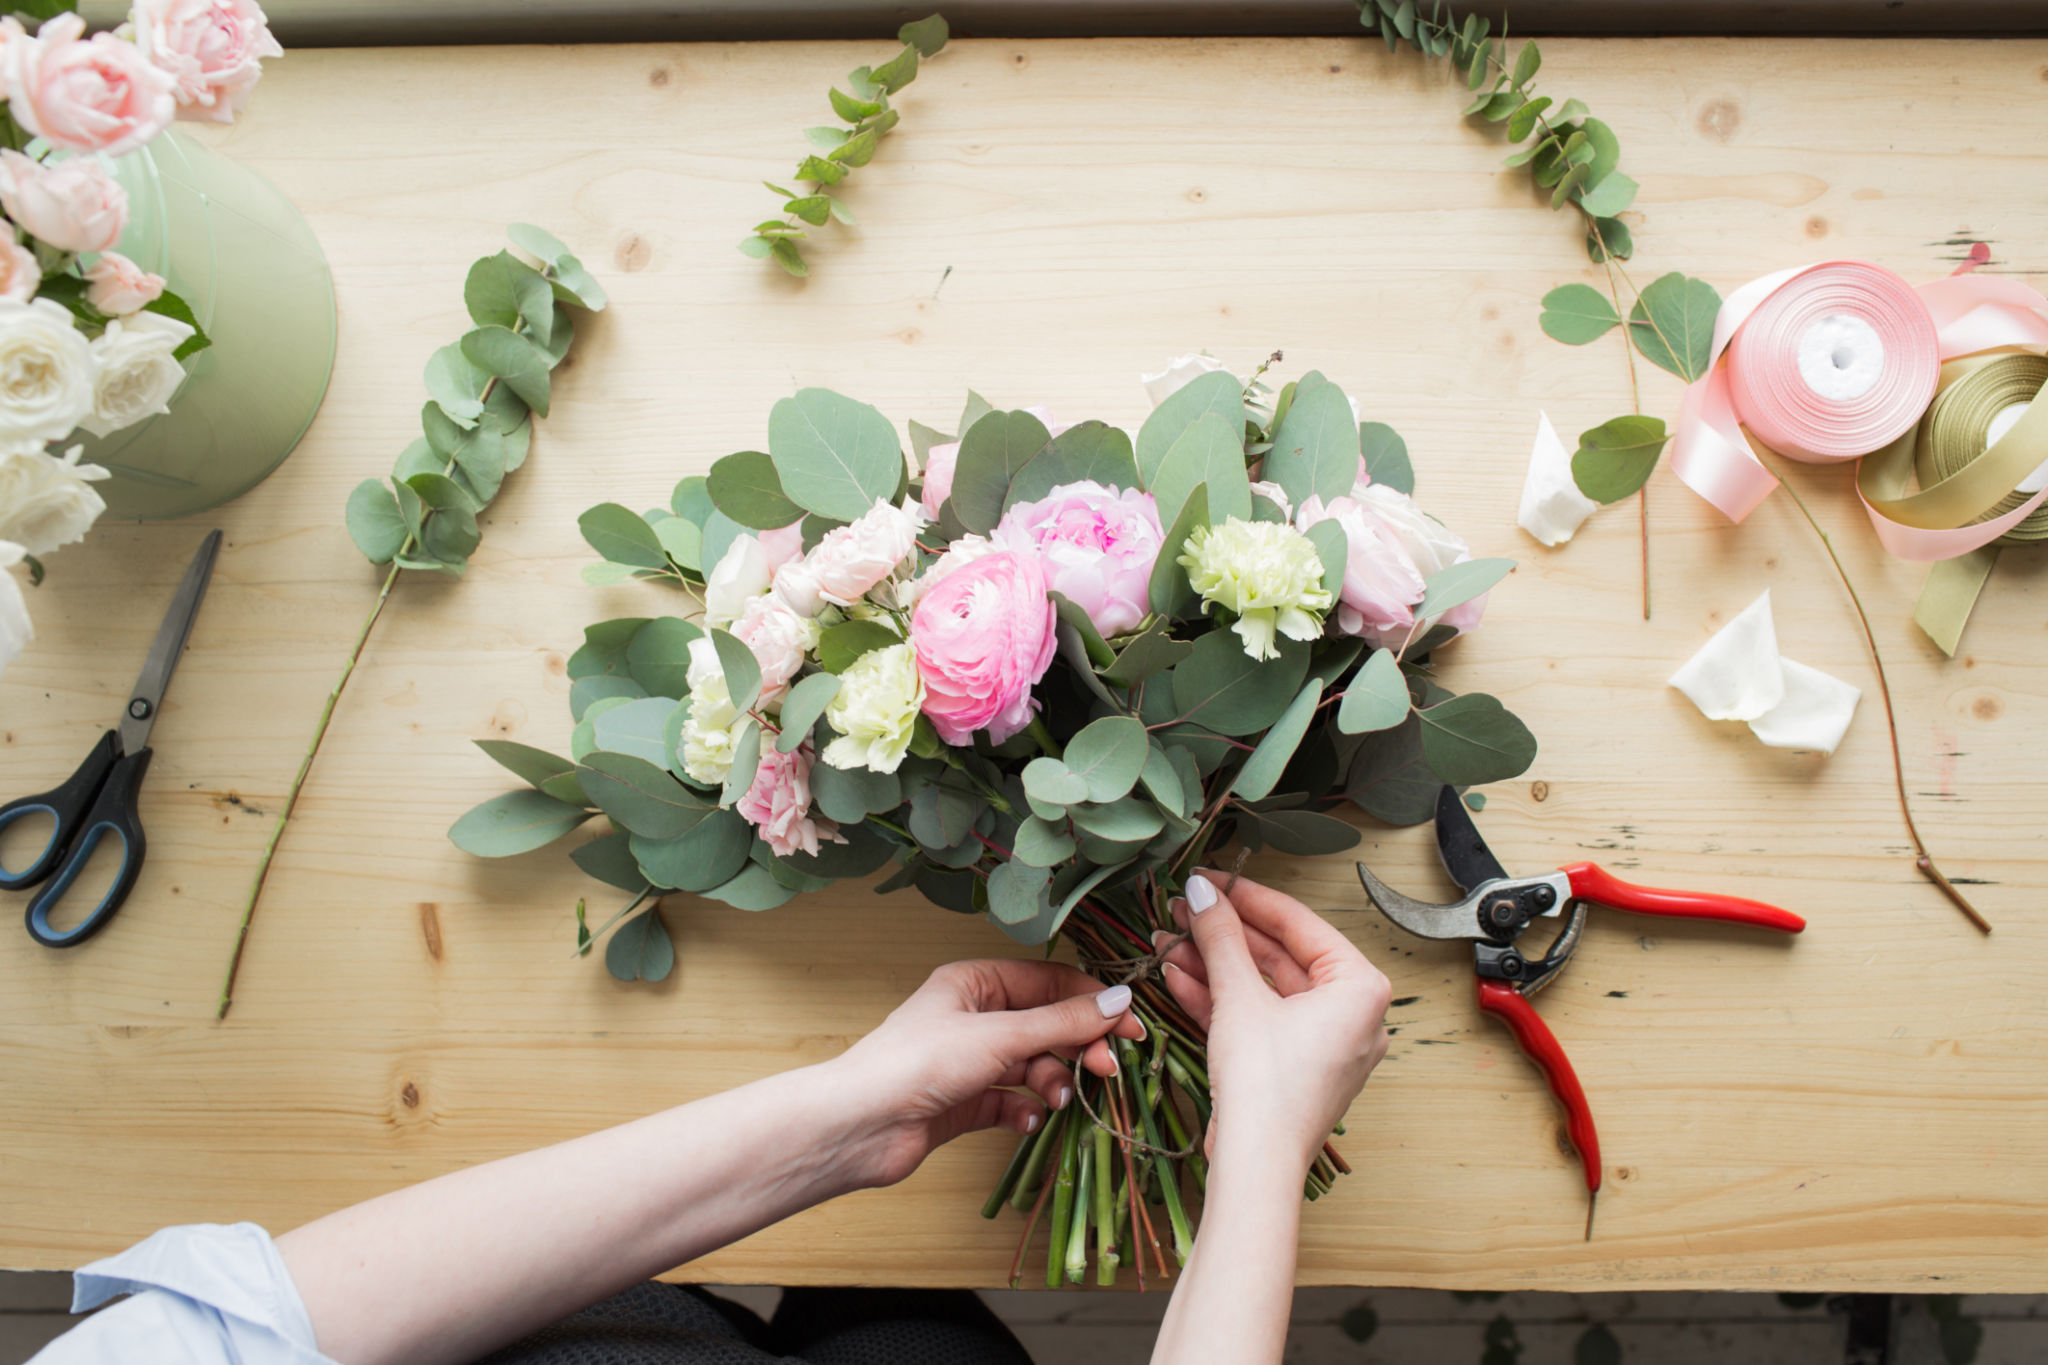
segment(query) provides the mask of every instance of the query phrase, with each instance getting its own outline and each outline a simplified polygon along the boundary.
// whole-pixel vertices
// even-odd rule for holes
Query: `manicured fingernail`
[[[1095,995],[1095,1003],[1103,1018],[1112,1020],[1129,1009],[1132,993],[1129,985],[1117,985],[1109,988]]]
[[[1031,1113],[1026,1116],[1024,1124],[1024,1131],[1027,1136],[1036,1130],[1040,1122],[1040,1116],[1035,1113]]]
[[[1115,1055],[1114,1050],[1109,1050],[1107,1055],[1111,1065],[1110,1077],[1120,1074],[1120,1065]]]
[[[1141,1018],[1134,1014],[1132,1017],[1134,1022],[1138,1025],[1140,1031],[1136,1041],[1143,1042],[1149,1037],[1149,1030]]]
[[[1217,890],[1207,878],[1198,874],[1188,878],[1184,889],[1186,898],[1192,913],[1199,914],[1212,907],[1218,900]]]
[[[1061,1087],[1055,1108],[1063,1110],[1067,1107],[1073,1097],[1073,1091],[1071,1087]]]
[[[1151,934],[1150,941],[1151,947],[1155,953],[1162,951],[1163,946],[1175,936],[1164,930],[1156,930]]]

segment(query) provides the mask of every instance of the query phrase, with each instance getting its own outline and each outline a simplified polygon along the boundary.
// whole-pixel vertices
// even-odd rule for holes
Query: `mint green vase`
[[[130,220],[116,250],[166,279],[169,289],[187,301],[213,345],[184,361],[187,377],[165,412],[100,439],[78,432],[70,442],[84,444],[83,460],[106,467],[113,476],[96,485],[114,518],[152,520],[190,515],[222,504],[259,483],[289,455],[313,420],[327,388],[335,351],[336,311],[327,260],[303,216],[267,178],[175,130],[108,165],[130,196]]]

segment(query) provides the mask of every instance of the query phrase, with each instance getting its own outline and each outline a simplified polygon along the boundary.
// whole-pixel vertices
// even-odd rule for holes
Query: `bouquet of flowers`
[[[530,784],[463,815],[450,834],[467,851],[497,857],[541,846],[602,815],[610,829],[570,855],[630,901],[593,936],[578,905],[579,950],[621,921],[605,952],[615,976],[658,980],[674,962],[658,902],[677,890],[757,911],[842,879],[892,870],[878,890],[913,887],[945,910],[984,916],[1021,944],[1070,943],[1097,976],[1130,985],[1150,1043],[1107,1082],[1077,1071],[1078,1107],[1022,1141],[987,1208],[1053,1209],[1049,1279],[1081,1278],[1091,1244],[1104,1280],[1127,1252],[1165,1272],[1159,1225],[1183,1259],[1193,1238],[1185,1201],[1206,1179],[1198,1141],[1209,1112],[1204,1035],[1159,982],[1155,931],[1176,932],[1167,906],[1191,871],[1227,842],[1309,856],[1353,847],[1361,831],[1335,813],[1348,802],[1392,824],[1428,820],[1439,787],[1503,780],[1523,771],[1536,753],[1529,731],[1491,696],[1451,694],[1430,675],[1429,654],[1479,622],[1485,595],[1511,562],[1472,559],[1461,539],[1416,507],[1405,444],[1383,423],[1363,422],[1338,386],[1315,372],[1276,390],[1190,356],[1147,381],[1158,405],[1134,437],[1099,420],[1062,425],[1041,409],[999,411],[972,395],[954,436],[911,423],[914,471],[890,422],[872,407],[818,388],[776,403],[764,452],[740,452],[679,483],[667,509],[591,508],[580,525],[605,562],[585,569],[590,582],[666,579],[702,589],[699,621],[672,615],[597,623],[572,659],[570,757],[493,739],[480,747]],[[1315,1199],[1344,1167],[1328,1148],[1306,1183]]]
[[[190,307],[156,276],[113,249],[129,222],[129,197],[104,160],[146,147],[177,119],[231,122],[260,76],[261,59],[282,55],[255,0],[137,0],[120,29],[87,36],[74,2],[35,5],[47,18],[32,35],[13,14],[0,19],[0,283],[0,669],[32,635],[13,565],[24,564],[33,583],[43,576],[39,557],[83,537],[105,505],[91,484],[107,471],[46,449],[80,429],[103,436],[163,411],[186,375],[181,362],[209,344]]]

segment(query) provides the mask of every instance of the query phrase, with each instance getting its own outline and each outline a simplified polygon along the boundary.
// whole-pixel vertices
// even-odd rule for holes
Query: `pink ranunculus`
[[[1425,591],[1425,580],[1397,535],[1355,498],[1337,497],[1325,506],[1319,496],[1311,495],[1297,512],[1296,525],[1301,531],[1323,521],[1335,521],[1343,529],[1348,549],[1346,569],[1335,617],[1340,632],[1365,638],[1376,645],[1398,647],[1415,624],[1413,609]]]
[[[111,316],[124,316],[138,311],[161,296],[166,285],[162,277],[144,270],[130,259],[116,252],[109,251],[102,254],[94,264],[83,272],[87,284],[86,299],[96,309]]]
[[[804,559],[805,574],[798,578],[814,583],[821,601],[844,607],[853,605],[872,589],[891,577],[902,563],[916,551],[916,537],[926,521],[919,509],[879,502],[849,525],[830,530]]]
[[[42,164],[18,151],[0,149],[0,205],[17,225],[33,237],[64,251],[106,251],[115,244],[127,224],[128,200],[126,192],[98,162],[81,158]]]
[[[41,283],[41,267],[33,252],[16,240],[10,227],[0,223],[0,297],[25,302],[33,298]]]
[[[121,155],[150,142],[172,122],[176,112],[172,76],[153,65],[134,44],[106,31],[84,39],[85,21],[75,12],[63,12],[45,22],[33,38],[13,18],[0,19],[0,69],[11,115],[23,127],[61,150]]]
[[[231,123],[261,75],[261,59],[283,56],[283,49],[269,30],[264,12],[254,0],[135,0],[131,13],[135,45],[147,60],[172,79],[178,118]]]
[[[775,855],[784,857],[797,852],[816,855],[821,842],[846,843],[835,822],[821,815],[811,816],[810,774],[815,761],[814,745],[807,740],[798,749],[785,754],[765,745],[753,783],[735,807],[740,815],[750,823]]]
[[[808,650],[815,645],[820,631],[815,621],[797,614],[785,601],[766,591],[749,600],[730,628],[732,635],[751,649],[761,673],[759,704],[765,707],[776,705],[803,664]]]
[[[1105,638],[1132,630],[1147,616],[1149,580],[1164,539],[1155,501],[1150,493],[1084,481],[1057,486],[1043,499],[1011,505],[992,535],[999,548],[1038,557],[1050,591],[1058,592],[1079,606]]]
[[[1045,672],[1055,651],[1055,614],[1038,561],[1007,550],[975,560],[933,585],[920,600],[912,618],[911,640],[926,693],[923,710],[947,745],[966,745],[976,730],[987,730],[992,742],[1001,743],[1027,726],[1036,712],[1031,690]]]

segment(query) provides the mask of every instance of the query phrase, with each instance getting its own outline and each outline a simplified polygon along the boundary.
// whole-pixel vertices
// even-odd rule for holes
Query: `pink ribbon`
[[[1943,360],[1998,347],[2048,348],[2048,298],[2015,280],[1962,273],[1913,287],[1881,266],[1838,259],[1760,276],[1729,294],[1716,317],[1708,372],[1686,390],[1673,443],[1672,468],[1679,478],[1734,521],[1742,521],[1778,484],[1751,450],[1745,429],[1761,444],[1787,457],[1813,463],[1843,463],[1882,449],[1912,432],[1932,399]],[[1826,398],[1802,378],[1798,350],[1809,326],[1823,318],[1847,318],[1875,333],[1884,350],[1882,370],[1868,387],[1848,397]],[[1920,562],[1950,558],[1992,542],[2048,499],[2046,488],[2009,513],[1962,527],[1939,529],[1906,525],[1862,500],[1882,545],[1899,557]]]

